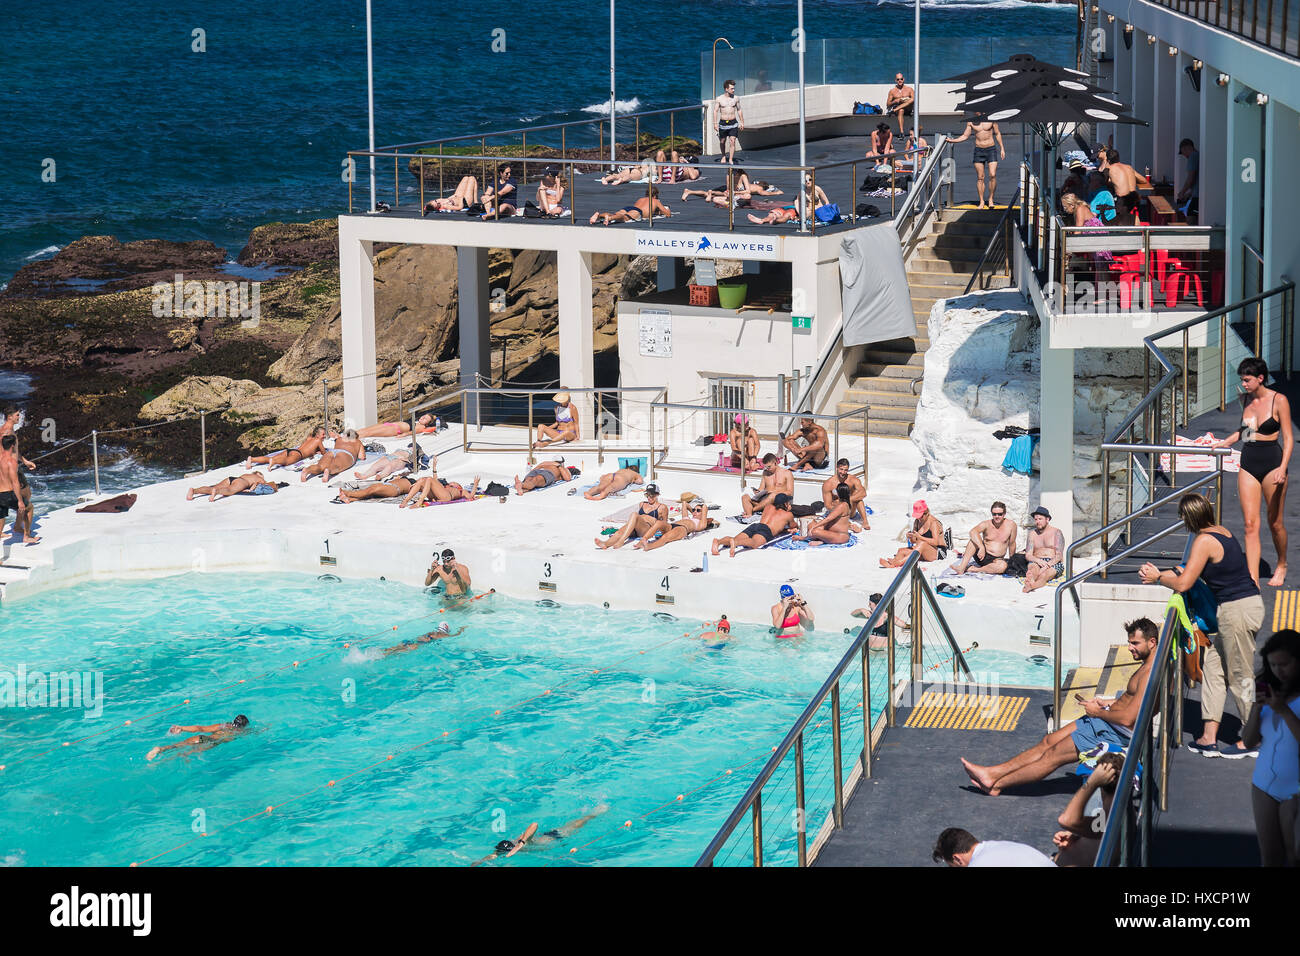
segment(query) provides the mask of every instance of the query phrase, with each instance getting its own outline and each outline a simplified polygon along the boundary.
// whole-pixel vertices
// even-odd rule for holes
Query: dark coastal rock
[[[337,219],[322,219],[306,223],[271,223],[256,227],[252,232],[247,243],[236,259],[241,265],[250,266],[266,265],[273,266],[303,267],[317,263],[337,262],[338,252]]]
[[[179,272],[187,280],[198,280],[230,278],[220,271],[226,257],[225,251],[208,241],[174,242],[163,240],[144,240],[122,243],[110,236],[86,236],[70,244],[52,258],[27,264],[17,272],[0,298],[59,298],[111,293],[150,287],[156,282],[172,283]]]

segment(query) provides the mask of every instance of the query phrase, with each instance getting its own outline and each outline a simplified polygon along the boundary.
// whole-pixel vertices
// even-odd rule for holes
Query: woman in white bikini
[[[537,429],[537,438],[533,445],[543,447],[556,442],[577,441],[580,436],[578,412],[576,406],[572,403],[570,393],[562,390],[553,396],[553,400],[556,404],[554,425],[539,425]]]
[[[708,530],[714,524],[707,516],[707,504],[703,499],[695,498],[690,503],[687,515],[675,522],[659,521],[654,524],[649,531],[634,544],[634,548],[640,548],[647,551],[662,547],[673,542],[683,540],[693,534]]]
[[[563,212],[562,202],[565,190],[563,179],[558,173],[548,169],[537,189],[536,198],[536,203],[545,216],[556,216]]]

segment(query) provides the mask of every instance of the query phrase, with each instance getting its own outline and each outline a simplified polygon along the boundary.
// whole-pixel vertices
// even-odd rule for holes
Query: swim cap
[[[780,589],[780,595],[782,598],[794,596],[794,588],[788,584],[783,584]]]
[[[443,560],[454,560],[455,555],[453,550],[449,548],[442,550],[441,556]]]
[[[717,629],[723,631],[730,631],[730,623],[724,614],[717,623]]]
[[[442,634],[450,634],[450,627],[449,623],[445,622],[440,623],[437,629],[437,633]]]
[[[498,854],[507,853],[514,849],[515,843],[513,840],[506,839],[501,841],[496,845],[495,850]]]

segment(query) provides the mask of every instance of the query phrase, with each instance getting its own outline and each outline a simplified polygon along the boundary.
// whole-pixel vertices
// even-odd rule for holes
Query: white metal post
[[[612,169],[616,162],[615,141],[614,131],[615,127],[616,91],[615,76],[615,0],[610,0],[610,160]]]
[[[799,111],[799,139],[800,155],[799,162],[801,167],[806,166],[806,114],[805,91],[805,57],[806,39],[804,31],[803,0],[798,0],[797,5],[798,67],[799,91],[798,103]],[[805,171],[801,169],[799,186],[800,194],[800,232],[807,232],[807,221],[814,213],[816,205],[814,195],[810,202],[807,196],[807,190],[802,182]]]
[[[915,0],[914,5],[914,89],[915,93],[913,102],[914,122],[918,137],[921,135],[921,118],[920,91],[921,87],[920,74],[920,19],[921,13],[920,0]],[[915,162],[918,169],[920,162],[919,157]]]
[[[371,12],[371,1],[367,0],[366,5],[368,107],[369,129],[369,141],[370,203],[369,210],[372,214],[376,209],[375,157],[373,74],[373,62]]]

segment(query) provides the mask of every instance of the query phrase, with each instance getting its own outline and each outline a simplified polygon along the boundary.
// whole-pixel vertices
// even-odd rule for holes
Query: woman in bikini
[[[771,615],[772,625],[778,638],[791,638],[801,636],[806,629],[812,629],[814,625],[814,617],[805,600],[788,584],[783,584],[780,590],[780,601],[771,607]]]
[[[537,436],[534,445],[538,447],[545,447],[552,443],[560,442],[577,441],[580,437],[579,417],[576,406],[572,403],[570,393],[562,390],[553,396],[555,404],[555,425],[538,425]]]
[[[608,174],[599,181],[604,185],[619,185],[631,183],[644,183],[655,180],[656,167],[654,162],[648,159],[641,164],[624,167],[614,173]]]
[[[628,539],[648,536],[656,525],[667,520],[668,507],[659,500],[660,489],[656,483],[652,482],[646,485],[644,492],[646,499],[628,519],[623,526],[606,540],[595,538],[595,545],[602,550],[621,547]]]
[[[842,483],[836,487],[835,494],[837,500],[826,516],[811,523],[806,534],[792,536],[794,540],[809,541],[810,548],[824,544],[846,544],[850,539],[850,515],[852,490],[848,484]]]
[[[934,561],[940,556],[939,549],[944,547],[945,539],[943,525],[929,510],[925,500],[919,500],[914,503],[912,510],[914,521],[912,530],[907,533],[908,546],[904,548],[900,548],[892,558],[880,558],[879,563],[882,568],[901,568],[913,550],[920,551],[921,561]]]
[[[382,423],[360,429],[356,432],[360,439],[400,437],[411,433],[411,426],[409,422],[403,421],[393,421],[395,422]],[[426,414],[417,419],[416,427],[417,433],[427,433],[433,431],[434,415]]]
[[[399,507],[404,508],[420,508],[428,499],[441,503],[463,500],[473,501],[476,497],[480,478],[476,476],[471,488],[466,490],[464,486],[456,482],[443,482],[435,474],[415,480],[409,492]]]
[[[1277,565],[1268,585],[1281,587],[1286,578],[1288,538],[1284,518],[1288,468],[1294,442],[1289,402],[1284,395],[1263,385],[1269,374],[1267,365],[1262,359],[1253,357],[1242,361],[1238,367],[1244,404],[1242,420],[1238,430],[1224,439],[1213,443],[1212,448],[1228,447],[1240,440],[1244,442],[1238,476],[1238,493],[1245,524],[1245,552],[1250,575],[1258,584],[1261,553],[1259,510],[1262,496],[1266,505],[1268,523],[1277,554]]]
[[[553,217],[559,215],[563,210],[562,204],[565,188],[562,177],[558,173],[548,169],[537,189],[536,198],[536,203],[544,215]]]
[[[268,482],[260,472],[252,472],[241,476],[227,478],[215,485],[192,488],[187,491],[186,500],[193,500],[196,496],[209,495],[208,501],[215,501],[221,498],[247,492],[260,495],[273,493],[278,490],[278,486]]]
[[[254,465],[268,465],[272,467],[284,467],[291,465],[320,453],[329,431],[323,424],[315,427],[309,437],[296,448],[283,450],[263,456],[250,456],[245,463],[245,468],[250,468]]]
[[[668,155],[661,149],[656,152],[655,160],[656,164],[689,164],[685,166],[667,166],[661,170],[659,183],[668,184],[698,180],[700,176],[699,169],[693,167],[699,162],[699,158],[696,154],[683,156],[674,150]]]
[[[342,435],[324,442],[319,461],[303,470],[300,481],[305,482],[318,474],[323,476],[322,481],[327,484],[334,477],[343,473],[365,458],[365,451],[355,429],[347,429]]]
[[[475,176],[465,176],[461,180],[453,194],[449,197],[434,199],[426,203],[423,213],[425,215],[431,212],[449,212],[462,211],[479,201],[479,188]]]
[[[633,546],[647,551],[662,547],[667,544],[685,539],[693,534],[708,530],[714,523],[707,517],[707,504],[703,499],[697,498],[690,503],[687,517],[670,524],[666,521],[659,521]]]
[[[766,217],[761,218],[752,214],[748,214],[748,219],[755,224],[777,224],[794,221],[798,219],[797,205],[787,205],[780,208],[771,210]],[[822,187],[813,185],[813,176],[807,172],[804,177],[803,199],[806,206],[814,210],[830,202]]]

